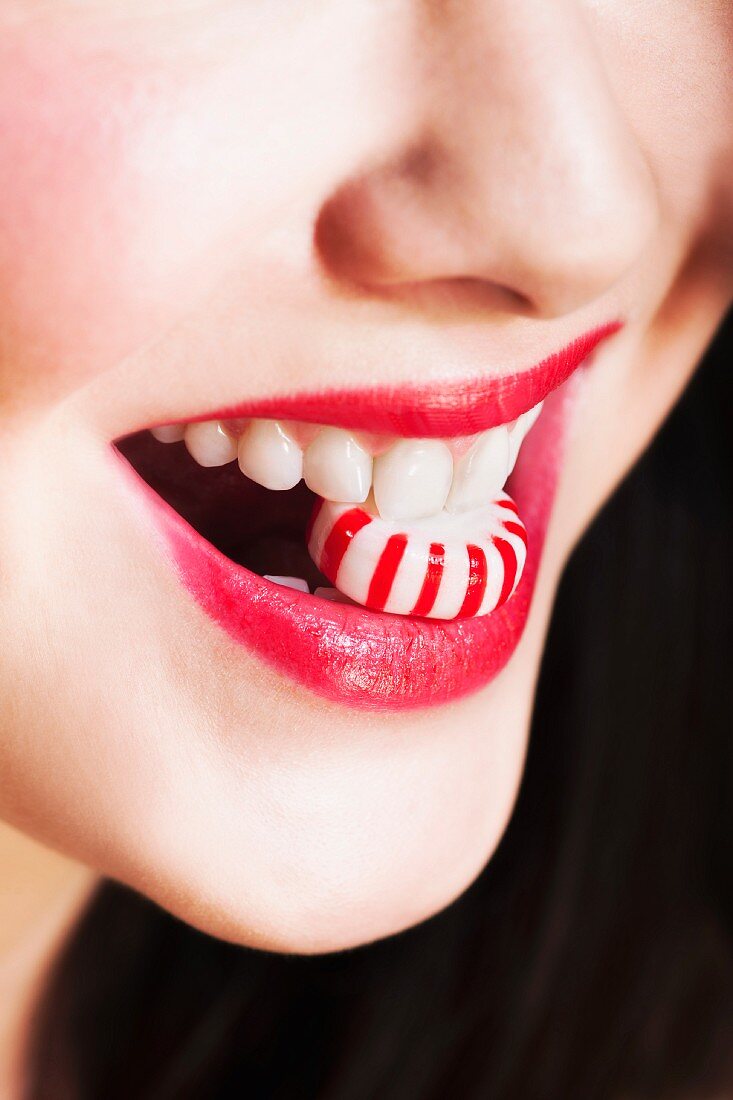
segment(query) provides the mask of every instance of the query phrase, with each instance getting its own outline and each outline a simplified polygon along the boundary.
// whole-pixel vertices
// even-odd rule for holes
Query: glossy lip
[[[502,670],[518,644],[528,615],[559,472],[572,380],[556,390],[603,339],[622,327],[615,323],[589,333],[530,372],[507,379],[483,381],[449,391],[445,402],[433,390],[431,403],[407,407],[406,389],[389,414],[383,407],[376,422],[393,430],[412,425],[412,434],[445,434],[447,425],[466,434],[485,426],[512,418],[550,394],[538,421],[526,439],[507,490],[515,500],[528,534],[528,552],[522,579],[510,601],[488,616],[466,620],[442,621],[395,616],[345,604],[336,604],[270,582],[224,556],[154,492],[117,450],[111,449],[132,499],[147,526],[151,525],[187,592],[214,623],[280,673],[327,700],[354,708],[395,711],[441,704],[480,689]],[[380,389],[340,396],[337,410],[335,393],[253,403],[200,419],[261,415],[270,409],[282,418],[288,405],[294,417],[353,426],[366,422]],[[484,398],[476,398],[479,385]]]
[[[549,399],[539,420],[525,441],[510,488],[528,532],[529,548],[522,580],[511,599],[491,615],[468,620],[446,621],[407,618],[329,602],[269,582],[221,554],[153,491],[119,452],[113,449],[133,500],[148,527],[151,522],[184,587],[199,607],[235,641],[247,647],[274,669],[322,697],[342,705],[364,709],[396,711],[445,703],[483,687],[503,668],[519,642],[527,617],[557,479],[567,400],[566,386]]]
[[[186,418],[185,422],[263,417],[334,425],[349,429],[398,436],[433,438],[467,436],[513,420],[537,404],[564,383],[598,345],[621,328],[623,324],[616,319],[582,335],[538,364],[515,374],[491,378],[481,377],[460,381],[433,382],[428,386],[380,386],[362,389],[334,389],[247,401]]]

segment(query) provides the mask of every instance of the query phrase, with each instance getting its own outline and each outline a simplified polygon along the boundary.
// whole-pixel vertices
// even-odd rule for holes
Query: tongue
[[[314,563],[338,590],[358,604],[380,611],[439,619],[469,618],[490,613],[509,599],[519,582],[526,560],[526,532],[511,498],[502,492],[495,500],[474,511],[453,515],[446,512],[406,524],[383,519],[370,503],[355,506],[318,499],[306,531],[308,550]]]

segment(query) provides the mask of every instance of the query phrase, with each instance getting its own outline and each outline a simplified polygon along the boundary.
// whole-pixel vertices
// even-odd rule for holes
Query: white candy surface
[[[308,550],[314,562],[337,589],[360,605],[392,613],[440,619],[466,618],[491,613],[511,596],[520,580],[526,560],[526,532],[512,500],[501,492],[494,501],[480,508],[454,515],[444,511],[431,517],[405,522],[381,518],[371,497],[363,506],[318,500],[308,530]]]

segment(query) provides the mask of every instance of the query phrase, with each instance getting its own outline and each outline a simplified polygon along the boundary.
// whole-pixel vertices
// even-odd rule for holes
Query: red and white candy
[[[371,499],[361,506],[318,499],[307,530],[308,550],[313,561],[339,591],[363,606],[392,613],[440,619],[465,618],[488,614],[509,599],[520,580],[526,559],[527,534],[511,498],[502,493],[495,501],[479,509],[454,515],[443,512],[431,517],[406,523],[381,518]]]

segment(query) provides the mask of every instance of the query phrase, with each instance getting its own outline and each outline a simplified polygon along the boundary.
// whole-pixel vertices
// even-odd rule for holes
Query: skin
[[[78,864],[116,876],[213,935],[282,951],[321,952],[369,941],[424,919],[463,891],[491,856],[507,824],[522,773],[536,677],[555,590],[566,558],[598,508],[648,443],[683,388],[733,296],[733,104],[726,77],[733,59],[733,12],[726,0],[597,0],[326,1],[307,4],[110,0],[5,0],[0,18],[0,700],[0,817]],[[515,656],[492,685],[460,703],[396,716],[349,712],[306,694],[233,645],[187,599],[147,531],[125,505],[107,459],[110,440],[141,427],[261,395],[328,386],[509,373],[531,365],[592,327],[617,316],[627,322],[583,379],[529,624]]]

